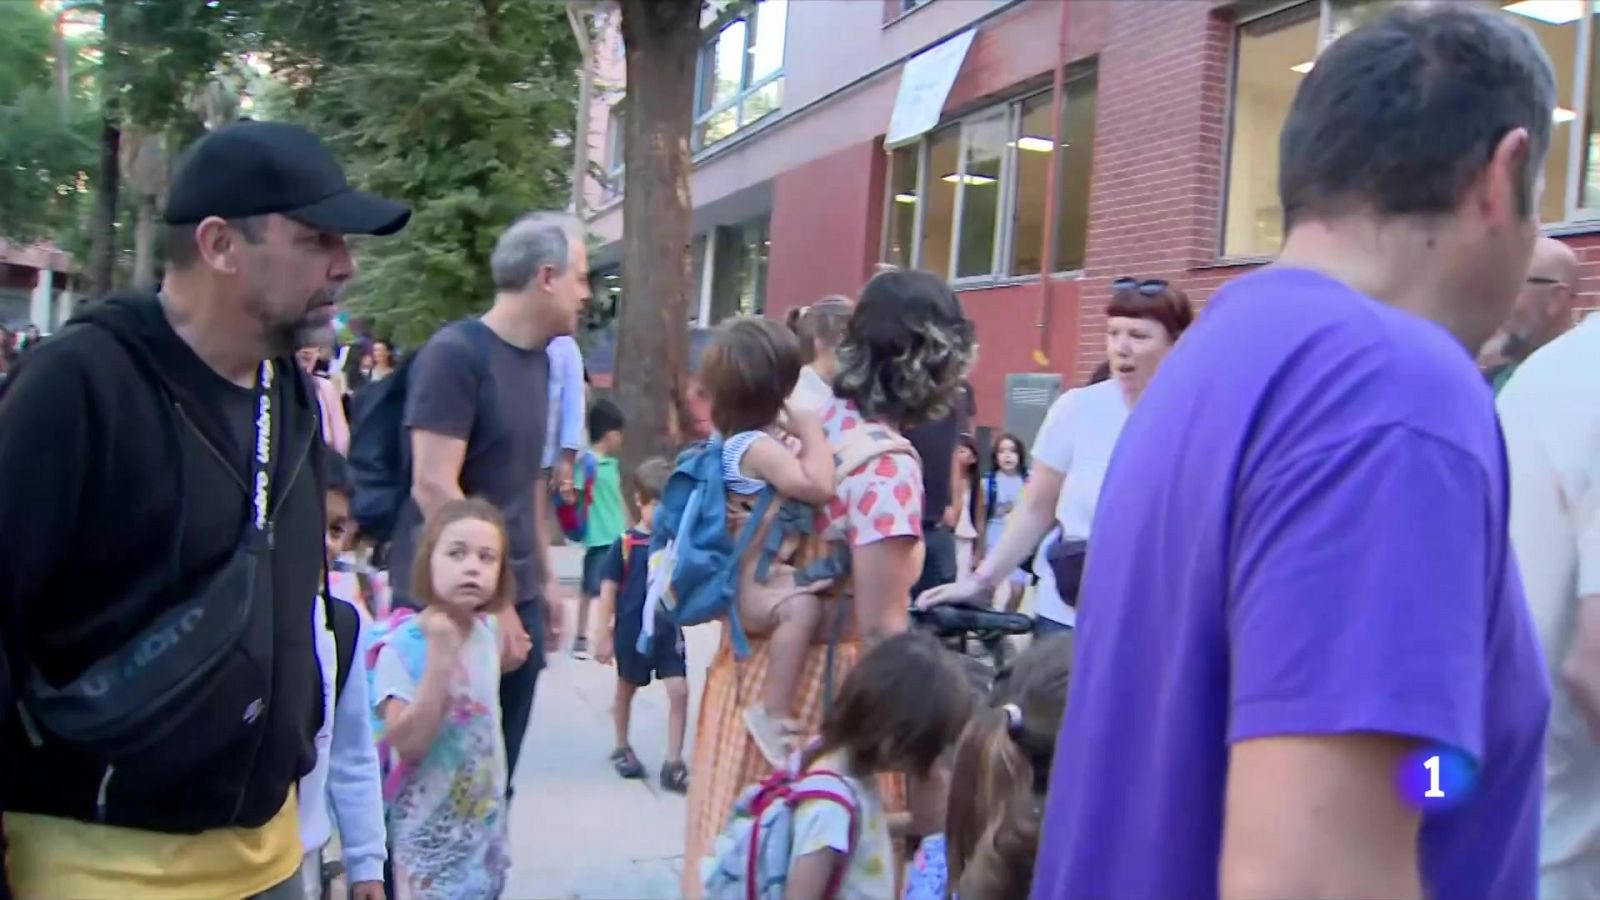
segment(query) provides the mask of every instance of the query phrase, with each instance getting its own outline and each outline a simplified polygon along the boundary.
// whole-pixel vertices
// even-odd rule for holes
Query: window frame
[[[691,151],[697,152],[716,145],[780,111],[783,106],[781,94],[777,105],[764,115],[746,122],[744,106],[748,99],[775,82],[781,82],[785,76],[789,42],[786,27],[783,44],[783,57],[776,69],[756,80],[752,80],[755,62],[752,50],[756,46],[758,18],[767,0],[742,0],[736,4],[732,4],[702,36],[697,53],[694,104],[695,113],[691,126]],[[701,103],[706,94],[706,79],[715,77],[715,56],[718,43],[725,32],[739,21],[745,24],[745,35],[740,57],[739,86],[728,99],[701,109]],[[710,142],[704,139],[704,128],[711,119],[730,110],[734,110],[734,129],[726,135]]]
[[[917,169],[916,196],[906,263],[909,268],[923,268],[924,251],[922,236],[926,218],[926,200],[933,175],[928,168],[932,137],[953,127],[959,129],[956,159],[956,192],[952,204],[948,269],[942,275],[957,289],[1082,274],[1082,267],[1035,273],[1012,272],[1016,229],[1016,205],[1019,200],[1019,140],[1022,135],[1024,105],[1035,98],[1051,96],[1052,86],[1046,84],[939,122],[915,139]],[[1001,153],[997,214],[990,266],[986,274],[958,276],[962,220],[966,201],[966,169],[971,127],[996,118],[1004,118],[1007,141]],[[895,198],[893,171],[884,179],[883,214],[878,260],[885,263],[889,257]],[[1098,71],[1092,68],[1072,74],[1062,83],[1064,97],[1067,85],[1086,79],[1098,82]],[[1051,158],[1058,179],[1064,161],[1056,148]],[[912,144],[884,148],[891,166],[895,152]],[[1058,208],[1053,210],[1058,218],[1062,211]]]
[[[1563,218],[1556,222],[1540,222],[1541,228],[1548,231],[1584,231],[1600,224],[1600,195],[1588,206],[1582,206],[1584,169],[1587,162],[1584,147],[1590,111],[1589,88],[1591,69],[1591,56],[1596,50],[1593,33],[1600,25],[1600,0],[1581,0],[1585,10],[1578,21],[1574,50],[1572,96],[1557,99],[1576,114],[1567,130],[1568,162],[1564,185],[1546,184],[1546,191],[1561,190],[1563,199]],[[1236,127],[1238,71],[1242,47],[1241,35],[1245,26],[1295,8],[1316,5],[1318,21],[1316,59],[1333,42],[1332,28],[1335,0],[1285,0],[1281,2],[1261,3],[1235,18],[1232,24],[1226,102],[1226,127],[1223,146],[1222,173],[1215,253],[1218,262],[1249,261],[1273,258],[1276,254],[1228,253],[1226,245],[1230,209],[1229,198]],[[1600,166],[1600,152],[1593,163]],[[1553,128],[1552,138],[1558,137]]]
[[[622,196],[625,171],[625,158],[626,96],[609,107],[607,132],[606,165],[607,194],[612,197]]]

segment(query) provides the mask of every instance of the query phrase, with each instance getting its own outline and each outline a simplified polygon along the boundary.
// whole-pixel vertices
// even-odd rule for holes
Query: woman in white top
[[[808,359],[789,401],[790,405],[806,411],[817,412],[833,397],[832,383],[838,372],[837,350],[844,337],[846,325],[854,309],[853,301],[841,295],[832,295],[812,305],[791,310],[785,323],[798,337]]]
[[[917,603],[922,606],[951,602],[987,603],[996,588],[1054,529],[1060,542],[1088,542],[1099,493],[1114,448],[1129,413],[1171,347],[1192,320],[1193,312],[1186,294],[1161,280],[1116,279],[1112,286],[1112,296],[1106,308],[1106,344],[1112,378],[1064,393],[1052,406],[1037,436],[1028,483],[1000,538],[971,576],[924,594]],[[1041,585],[1035,609],[1040,634],[1071,626],[1075,620],[1077,584],[1056,584],[1047,543],[1036,556],[1035,571],[1047,570],[1049,583]]]

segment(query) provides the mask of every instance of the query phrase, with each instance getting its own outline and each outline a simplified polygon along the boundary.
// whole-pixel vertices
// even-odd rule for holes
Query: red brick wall
[[[1084,379],[1072,377],[1071,368],[1076,339],[1063,325],[1079,301],[1079,281],[1058,279],[1054,283],[1053,309],[1054,320],[1046,346],[1047,364],[1041,367],[1032,356],[1040,347],[1040,326],[1042,285],[1037,281],[991,288],[964,290],[958,294],[966,315],[975,324],[979,346],[979,360],[971,379],[978,405],[977,425],[999,428],[1003,425],[1005,376],[1009,373],[1063,372],[1066,387],[1076,386]]]
[[[866,141],[777,175],[774,180],[767,290],[767,315],[781,319],[790,308],[811,303],[833,292],[855,296],[868,276],[880,246],[885,161],[877,141]]]
[[[1164,277],[1184,287],[1194,301],[1202,301],[1219,283],[1239,270],[1206,268],[1216,263],[1222,189],[1231,27],[1206,4],[1180,0],[1150,0],[1110,5],[1107,41],[1100,58],[1095,162],[1083,296],[1078,322],[1078,351],[1072,380],[1081,382],[1104,357],[1104,316],[1100,309],[1111,279],[1119,276]]]

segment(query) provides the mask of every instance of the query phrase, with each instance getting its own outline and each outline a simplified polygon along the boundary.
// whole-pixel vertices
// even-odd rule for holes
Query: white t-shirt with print
[[[893,846],[884,805],[877,791],[875,778],[860,779],[850,776],[843,767],[843,760],[833,753],[816,760],[811,770],[820,768],[839,773],[853,791],[858,805],[858,834],[855,853],[851,857],[837,896],[843,900],[894,900],[896,881]],[[847,853],[850,846],[850,820],[848,812],[837,803],[821,800],[809,800],[799,804],[795,809],[792,860],[826,849]]]
[[[1062,539],[1088,540],[1099,495],[1113,451],[1130,412],[1120,385],[1113,378],[1096,384],[1067,391],[1052,404],[1036,440],[1033,460],[1063,474],[1063,485],[1055,508],[1059,529],[1046,544]],[[1049,590],[1038,590],[1036,613],[1046,618],[1071,625],[1074,614],[1054,590],[1053,578]],[[1047,546],[1040,548],[1041,560]]]
[[[1541,842],[1541,896],[1600,896],[1600,748],[1588,730],[1559,674],[1571,643],[1579,598],[1600,595],[1600,317],[1592,317],[1537,352],[1520,366],[1496,399],[1507,449],[1511,486],[1510,532],[1532,618],[1543,645],[1552,685],[1552,705],[1546,740],[1545,785]]]
[[[506,834],[507,760],[501,728],[499,639],[493,615],[477,615],[473,628],[461,649],[444,720],[424,761],[408,769],[387,811],[398,897],[496,897],[502,892],[510,862]],[[373,673],[373,705],[378,711],[389,698],[414,702],[421,672],[413,672],[395,647],[386,646],[379,650]],[[416,616],[400,627],[420,629]]]

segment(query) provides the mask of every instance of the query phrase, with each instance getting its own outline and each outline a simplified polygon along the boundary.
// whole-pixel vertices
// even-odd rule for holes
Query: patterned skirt
[[[702,895],[700,864],[727,823],[738,795],[745,787],[763,780],[772,769],[747,732],[741,709],[759,701],[765,680],[769,645],[767,639],[750,637],[751,656],[741,662],[735,659],[726,631],[707,673],[691,757],[682,884],[685,897],[698,898]],[[819,731],[822,720],[827,668],[827,646],[814,645],[803,670],[796,705],[797,717],[811,734]],[[859,643],[842,641],[835,647],[832,683],[834,696],[862,652]],[[878,785],[888,811],[905,810],[903,778],[885,778]]]

